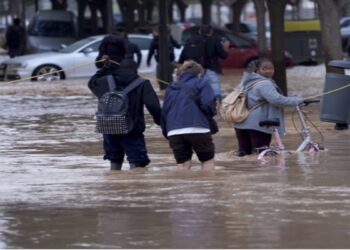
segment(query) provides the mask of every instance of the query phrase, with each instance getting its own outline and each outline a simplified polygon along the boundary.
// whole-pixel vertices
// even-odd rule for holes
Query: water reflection
[[[235,157],[231,154],[236,146],[233,128],[219,120],[221,131],[214,137],[217,151],[215,172],[200,171],[200,164],[196,159],[194,171],[178,171],[167,141],[163,139],[159,128],[152,123],[148,115],[146,137],[152,162],[148,169],[128,170],[128,164],[124,164],[122,172],[109,172],[107,162],[102,161],[101,136],[94,133],[94,122],[92,118],[96,103],[92,96],[75,93],[69,96],[27,95],[2,95],[0,99],[1,110],[0,115],[0,151],[2,165],[0,171],[0,248],[348,248],[350,232],[350,197],[348,157],[350,150],[350,131],[334,132],[332,124],[318,122],[318,107],[311,118],[325,135],[326,150],[314,154],[289,152],[269,159],[265,164],[258,163],[257,156]],[[287,119],[287,130],[289,134],[284,140],[287,149],[294,149],[301,141]]]

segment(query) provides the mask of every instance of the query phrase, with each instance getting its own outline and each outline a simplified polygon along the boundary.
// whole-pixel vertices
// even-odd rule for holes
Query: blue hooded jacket
[[[180,75],[179,80],[180,81],[188,86],[198,98],[201,108],[201,110],[198,106],[183,89],[179,86],[178,82],[173,82],[168,87],[164,99],[161,118],[161,124],[164,136],[166,137],[167,133],[172,130],[193,127],[209,128],[209,123],[207,117],[213,117],[216,113],[216,100],[211,86],[206,82],[193,73],[186,72]]]

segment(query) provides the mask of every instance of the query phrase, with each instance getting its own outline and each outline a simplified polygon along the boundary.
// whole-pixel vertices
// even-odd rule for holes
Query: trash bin
[[[321,102],[320,119],[323,121],[337,123],[350,123],[350,86],[341,90],[326,95],[321,98]],[[326,73],[324,92],[331,91],[342,87],[346,85],[350,84],[350,76],[344,74],[334,73]],[[350,69],[350,61],[344,60],[334,60],[330,61],[328,65],[334,67],[344,69]]]

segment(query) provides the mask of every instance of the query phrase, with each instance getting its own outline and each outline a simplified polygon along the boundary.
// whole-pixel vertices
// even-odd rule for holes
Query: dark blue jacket
[[[191,73],[184,73],[180,76],[179,80],[188,86],[198,98],[201,108],[201,110],[198,106],[178,84],[178,82],[171,83],[168,87],[165,94],[163,108],[162,107],[161,123],[163,134],[166,138],[167,133],[172,130],[190,127],[204,127],[209,129],[209,124],[207,116],[212,117],[216,114],[216,103],[213,91],[210,85],[205,81]]]

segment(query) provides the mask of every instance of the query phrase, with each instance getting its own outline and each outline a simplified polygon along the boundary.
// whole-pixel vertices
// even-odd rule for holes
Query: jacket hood
[[[169,88],[174,89],[181,89],[181,88],[178,83],[178,81],[185,82],[186,82],[194,78],[197,78],[197,75],[194,74],[189,72],[184,72],[186,73],[182,73],[178,78],[180,80],[172,82],[169,86]]]
[[[265,80],[272,81],[274,80],[265,77],[261,75],[254,72],[244,72],[243,75],[240,85],[240,86],[245,87],[251,83],[252,83],[259,80]]]
[[[117,83],[117,85],[120,85],[124,87],[126,86],[138,76],[136,72],[134,72],[129,69],[121,67],[119,67],[113,71],[113,75]]]

